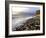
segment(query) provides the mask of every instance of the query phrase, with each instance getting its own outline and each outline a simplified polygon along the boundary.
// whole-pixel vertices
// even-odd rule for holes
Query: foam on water
[[[31,17],[21,18],[19,18],[15,19],[17,18],[13,19],[13,20],[12,24],[13,28],[14,29],[22,25],[24,24],[22,23],[24,23],[29,19],[33,18],[33,16],[29,16]]]

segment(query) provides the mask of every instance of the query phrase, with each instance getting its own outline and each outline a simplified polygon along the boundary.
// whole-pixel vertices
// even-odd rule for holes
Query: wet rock
[[[23,25],[16,28],[16,31],[20,31],[27,30],[40,30],[40,16],[37,16],[31,19],[29,19],[24,23],[23,24]]]

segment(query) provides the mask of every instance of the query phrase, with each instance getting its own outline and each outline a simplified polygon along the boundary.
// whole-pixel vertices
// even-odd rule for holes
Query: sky
[[[38,7],[20,7],[16,6],[18,7],[13,7],[12,10],[13,10],[13,14],[18,14],[29,13],[29,14],[37,12],[35,11],[41,9]]]

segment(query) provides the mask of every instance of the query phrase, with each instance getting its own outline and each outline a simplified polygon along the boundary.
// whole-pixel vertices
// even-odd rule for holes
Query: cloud
[[[13,7],[12,10],[13,10],[13,14],[17,14],[26,13],[35,13],[37,11],[35,10],[40,10],[40,8],[38,7]]]

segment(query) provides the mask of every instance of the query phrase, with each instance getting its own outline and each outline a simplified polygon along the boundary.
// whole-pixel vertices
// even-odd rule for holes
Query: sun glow
[[[19,7],[13,7],[12,10],[13,10],[13,14],[19,14],[28,9],[29,8]]]

